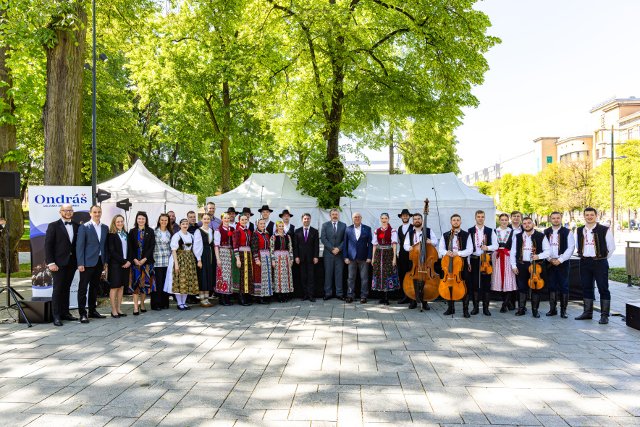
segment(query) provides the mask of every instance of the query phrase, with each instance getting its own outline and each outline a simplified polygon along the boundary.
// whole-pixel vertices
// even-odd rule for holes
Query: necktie
[[[308,236],[308,229],[305,228],[304,231],[304,239],[306,243]]]
[[[334,233],[337,233],[337,224],[335,223],[333,223]]]

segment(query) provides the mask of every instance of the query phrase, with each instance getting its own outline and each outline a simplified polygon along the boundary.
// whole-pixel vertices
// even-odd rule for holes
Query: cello
[[[542,272],[542,267],[538,265],[538,261],[532,259],[531,263],[528,269],[530,276],[528,280],[528,285],[530,289],[535,290],[541,290],[544,286],[544,281],[541,276]],[[536,247],[535,243],[532,238],[532,258],[536,251]]]
[[[462,299],[466,293],[466,286],[462,278],[462,272],[464,268],[464,260],[458,255],[451,256],[447,254],[442,258],[441,265],[443,270],[444,276],[441,280],[439,286],[439,295],[446,300],[453,301]],[[453,251],[453,240],[455,237],[454,231],[452,228],[448,244],[448,251]]]
[[[413,245],[410,250],[409,257],[412,263],[412,268],[405,276],[403,280],[403,289],[407,297],[419,303],[426,301],[433,301],[438,297],[439,293],[438,285],[440,281],[440,277],[435,271],[434,267],[439,258],[437,250],[433,245],[427,243],[426,221],[429,211],[429,200],[425,199],[424,211],[425,217],[421,241],[419,245]],[[424,283],[421,289],[416,285],[414,281],[420,281]],[[420,311],[423,311],[422,305]]]

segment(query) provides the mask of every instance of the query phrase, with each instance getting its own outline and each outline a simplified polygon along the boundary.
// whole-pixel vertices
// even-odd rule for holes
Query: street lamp
[[[96,130],[97,125],[96,106],[96,0],[92,0],[92,179],[91,177],[92,185],[92,205],[96,205],[97,175],[97,153]]]
[[[611,227],[612,235],[615,231],[615,159],[623,159],[627,157],[624,156],[615,157],[614,146],[619,144],[614,143],[614,127],[612,124],[611,128],[610,141],[610,157],[603,157],[600,159],[610,159],[611,161],[610,175],[611,185],[610,183],[611,193],[610,197],[611,203]],[[600,130],[604,131],[607,129],[603,128]],[[600,143],[606,145],[606,142]]]

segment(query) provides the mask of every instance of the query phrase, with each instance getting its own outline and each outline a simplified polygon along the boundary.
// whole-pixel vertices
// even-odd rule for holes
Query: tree
[[[423,120],[416,122],[412,122],[408,124],[408,138],[400,143],[400,151],[402,152],[405,165],[409,173],[427,174],[452,172],[456,174],[460,172],[458,165],[460,159],[456,151],[456,146],[457,142],[451,133],[442,131],[431,123]]]

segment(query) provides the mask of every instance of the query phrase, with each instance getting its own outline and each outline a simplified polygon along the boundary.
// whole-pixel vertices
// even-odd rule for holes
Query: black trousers
[[[481,274],[480,271],[480,258],[475,256],[470,256],[469,258],[471,270],[467,276],[467,282],[468,292],[470,295],[478,293],[483,296],[485,292],[490,292],[491,282],[491,275]]]
[[[525,261],[522,263],[517,264],[518,272],[516,276],[516,280],[518,292],[528,294],[530,289],[532,294],[540,293],[542,290],[537,290],[531,289],[528,284],[531,275],[529,272],[529,267],[532,263]],[[538,268],[542,269],[542,265],[538,263]]]
[[[301,260],[299,265],[300,273],[300,278],[303,296],[304,297],[314,297],[315,282],[314,265],[312,260],[306,261]]]
[[[150,298],[151,302],[150,303],[151,309],[160,308],[169,308],[169,295],[164,290],[164,286],[166,278],[167,272],[167,267],[154,267],[155,281],[155,291],[151,292]]]
[[[101,275],[103,271],[103,263],[101,258],[99,258],[98,263],[92,267],[85,267],[85,271],[80,273],[80,277],[78,293],[78,311],[81,316],[87,314],[87,289],[89,290],[88,299],[89,312],[96,310],[97,304],[97,298]]]
[[[54,317],[57,317],[69,314],[69,309],[70,289],[77,267],[75,264],[65,266],[59,266],[59,270],[56,272],[52,272],[53,283],[52,300],[52,312]]]

